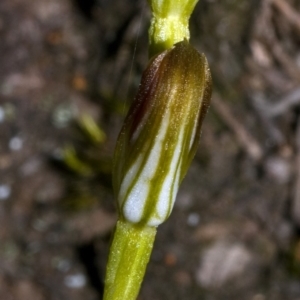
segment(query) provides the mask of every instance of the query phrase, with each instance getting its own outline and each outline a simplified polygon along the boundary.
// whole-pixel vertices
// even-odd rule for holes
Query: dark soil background
[[[111,235],[116,219],[116,214],[110,179],[111,159],[117,135],[126,111],[136,92],[142,71],[147,65],[147,32],[150,14],[146,0],[0,0],[0,300],[94,300],[102,297],[105,268]],[[174,210],[168,221],[160,227],[139,300],[188,299],[221,300],[300,300],[300,121],[300,2],[296,0],[200,0],[191,20],[191,43],[207,56],[212,70],[214,85],[212,104],[205,121],[199,151],[179,192]],[[105,140],[95,143],[82,128],[80,121],[85,114],[91,116],[105,133]]]

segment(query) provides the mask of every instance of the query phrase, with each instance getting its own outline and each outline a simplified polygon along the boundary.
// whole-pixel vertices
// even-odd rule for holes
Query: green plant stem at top
[[[151,23],[149,31],[149,51],[150,57],[163,51],[171,48],[175,44],[181,41],[186,40],[188,41],[190,37],[189,26],[189,20],[190,16],[193,11],[196,4],[199,0],[148,0],[150,6],[152,11],[152,16]]]

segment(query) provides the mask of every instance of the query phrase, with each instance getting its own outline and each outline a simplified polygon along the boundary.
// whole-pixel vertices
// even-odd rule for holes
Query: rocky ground
[[[105,267],[111,234],[116,220],[116,214],[110,179],[111,158],[116,138],[126,111],[138,86],[141,74],[147,63],[147,29],[149,25],[149,11],[145,0],[87,0],[0,0],[0,258],[0,300],[29,300],[101,299]],[[240,299],[251,300],[300,300],[300,141],[299,109],[300,99],[300,3],[296,0],[255,0],[251,1],[229,0],[220,1],[201,0],[191,20],[192,44],[208,57],[213,76],[214,90],[211,108],[205,122],[199,150],[179,193],[174,210],[169,220],[160,227],[139,300],[185,299],[194,300]],[[85,115],[91,116],[100,126],[103,137],[100,142],[89,139],[80,122]]]

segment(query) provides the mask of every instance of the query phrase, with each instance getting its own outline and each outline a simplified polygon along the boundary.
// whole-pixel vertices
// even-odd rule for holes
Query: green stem
[[[103,300],[135,300],[137,296],[145,273],[146,267],[150,257],[156,233],[156,227],[143,227],[135,225],[125,221],[119,220],[116,227],[113,240],[110,251],[106,273],[104,297]]]
[[[165,50],[172,48],[175,44],[184,40],[189,40],[190,36],[189,27],[189,19],[191,15],[198,0],[148,0],[151,8],[152,14],[151,24],[149,30],[149,53],[151,58],[154,55],[158,54]]]

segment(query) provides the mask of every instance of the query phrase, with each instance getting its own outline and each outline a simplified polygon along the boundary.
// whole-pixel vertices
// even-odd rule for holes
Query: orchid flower
[[[157,227],[168,218],[172,210],[178,189],[196,152],[200,137],[202,122],[209,106],[211,95],[211,78],[209,68],[205,56],[197,52],[188,42],[188,19],[197,1],[193,0],[154,0],[149,2],[153,12],[153,17],[150,30],[150,49],[155,55],[150,61],[142,76],[141,83],[135,99],[128,113],[118,139],[114,156],[113,177],[114,190],[117,201],[119,216],[110,252],[105,283],[104,300],[136,300],[152,249]],[[174,33],[176,29],[174,18],[183,23],[178,25],[180,30],[185,27],[180,34]]]

